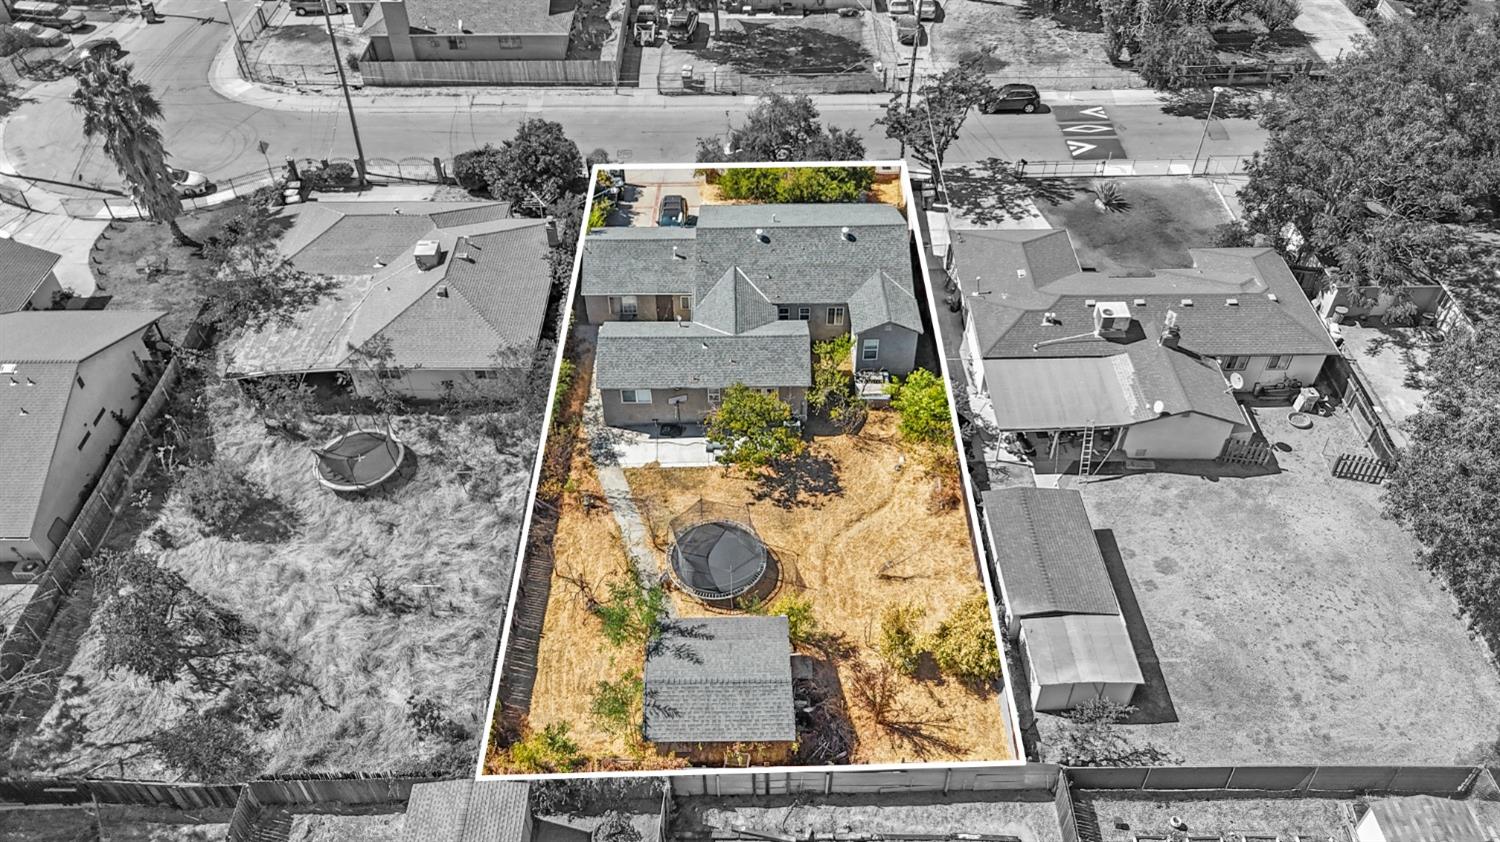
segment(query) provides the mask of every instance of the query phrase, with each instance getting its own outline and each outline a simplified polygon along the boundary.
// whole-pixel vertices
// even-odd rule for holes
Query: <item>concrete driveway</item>
[[[610,226],[652,227],[657,225],[662,199],[668,195],[681,195],[685,199],[690,217],[696,217],[701,203],[697,181],[691,169],[663,170],[646,170],[626,169],[627,185],[625,193],[627,200],[621,202],[609,221]]]

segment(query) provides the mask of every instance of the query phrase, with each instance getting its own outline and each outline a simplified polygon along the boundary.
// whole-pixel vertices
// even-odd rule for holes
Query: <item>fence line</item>
[[[68,216],[85,219],[133,220],[148,218],[149,214],[132,197],[106,196],[60,196],[61,207]],[[227,203],[275,183],[279,177],[275,168],[232,177],[211,180],[216,189],[212,194],[182,199],[182,205],[185,212],[201,210]]]
[[[1338,395],[1342,405],[1349,408],[1350,414],[1366,445],[1375,456],[1388,464],[1394,462],[1398,448],[1388,427],[1389,414],[1365,384],[1364,377],[1357,363],[1342,346],[1340,356],[1330,357],[1322,373]]]
[[[1205,156],[1199,159],[1135,159],[1044,161],[1017,161],[1015,166],[1019,175],[1030,178],[1117,177],[1183,175],[1230,175],[1243,174],[1250,158],[1246,156]]]
[[[750,95],[793,94],[873,93],[889,90],[894,79],[891,70],[880,73],[867,69],[829,73],[777,74],[751,74],[724,68],[711,67],[700,69],[690,63],[675,67],[662,67],[657,76],[657,88],[660,93],[669,95],[696,94]]]

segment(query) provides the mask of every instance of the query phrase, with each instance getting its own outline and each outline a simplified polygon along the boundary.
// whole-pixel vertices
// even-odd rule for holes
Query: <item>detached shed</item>
[[[1485,842],[1489,840],[1468,804],[1460,801],[1423,795],[1380,799],[1371,802],[1357,823],[1356,834],[1358,842]]]
[[[1021,640],[1030,678],[1032,707],[1039,712],[1068,710],[1084,702],[1104,698],[1128,705],[1136,690],[1144,682],[1123,617],[1116,615],[1074,615],[1025,619],[1021,621]]]
[[[644,737],[665,750],[688,750],[696,744],[753,743],[792,743],[796,738],[789,628],[786,616],[734,616],[677,620],[668,626],[647,654],[644,671]]]

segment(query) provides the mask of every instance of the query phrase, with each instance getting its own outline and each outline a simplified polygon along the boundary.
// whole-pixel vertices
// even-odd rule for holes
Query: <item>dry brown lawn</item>
[[[961,509],[934,513],[927,507],[931,482],[897,442],[894,413],[875,412],[859,436],[820,438],[814,442],[808,455],[833,463],[840,491],[805,500],[788,509],[757,497],[757,483],[722,468],[643,468],[626,470],[632,490],[661,546],[669,543],[667,522],[702,499],[715,503],[747,506],[755,529],[774,552],[782,569],[778,594],[795,592],[808,598],[821,631],[844,637],[854,655],[839,659],[839,674],[846,691],[853,681],[851,662],[856,658],[879,659],[874,650],[882,612],[890,606],[913,605],[925,612],[925,631],[931,631],[952,607],[985,588],[973,563],[967,516]],[[977,693],[954,682],[934,678],[902,681],[900,702],[952,749],[924,755],[871,722],[856,705],[850,704],[857,736],[853,763],[886,763],[925,760],[1003,760],[1015,757],[1002,717],[1000,692]],[[674,591],[673,603],[681,616],[703,616],[714,612],[691,598]]]

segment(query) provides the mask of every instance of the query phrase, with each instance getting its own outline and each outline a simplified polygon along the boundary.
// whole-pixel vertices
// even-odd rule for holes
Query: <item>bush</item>
[[[221,717],[190,711],[170,729],[152,735],[149,739],[150,746],[165,765],[179,773],[185,779],[198,783],[240,783],[254,776],[266,762],[266,755],[253,741],[247,730]]]
[[[460,153],[453,158],[453,175],[458,184],[465,189],[473,192],[488,191],[487,171],[500,156],[499,150],[489,143],[480,148]]]
[[[877,647],[881,655],[891,667],[906,676],[914,676],[918,670],[924,650],[917,629],[924,613],[918,606],[891,606],[881,616],[880,637]]]
[[[1273,33],[1286,28],[1300,15],[1301,11],[1299,0],[1256,0],[1252,7],[1253,12],[1265,27],[1268,33]]]
[[[608,600],[594,607],[594,611],[601,621],[605,637],[612,645],[619,646],[629,643],[646,644],[660,636],[662,620],[667,616],[666,593],[658,586],[644,592],[637,583],[632,580],[610,583]]]
[[[1415,325],[1421,314],[1420,308],[1411,300],[1403,296],[1388,307],[1383,317],[1383,321],[1389,325],[1407,327]]]
[[[790,641],[794,647],[811,641],[817,634],[818,626],[810,600],[804,596],[789,593],[778,597],[758,612],[770,616],[785,616],[788,620]]]
[[[717,177],[716,184],[725,198],[754,200],[767,202],[820,203],[854,202],[862,199],[874,182],[874,169],[866,167],[790,167],[786,168],[737,168],[724,170]]]
[[[38,46],[40,42],[33,36],[10,25],[0,25],[0,57],[8,57],[30,47]]]
[[[589,229],[605,228],[608,218],[615,208],[615,202],[605,198],[597,198],[591,206],[589,217]]]
[[[316,191],[324,191],[345,186],[355,181],[355,170],[352,164],[347,162],[333,162],[319,168],[303,172],[303,181]]]
[[[576,376],[576,365],[571,359],[564,357],[559,368],[555,390],[553,411],[554,417],[561,413]]]
[[[630,822],[622,812],[615,810],[609,810],[604,816],[602,821],[594,830],[591,835],[591,842],[642,842],[642,835]]]
[[[614,682],[606,681],[597,682],[594,695],[591,701],[590,714],[601,729],[632,742],[639,740],[642,722],[643,684],[640,674],[633,670],[626,673]]]
[[[1174,27],[1153,28],[1148,30],[1134,59],[1134,67],[1148,83],[1159,89],[1178,89],[1190,83],[1193,79],[1183,68],[1190,66],[1210,65],[1217,63],[1214,40],[1204,25],[1181,25]]]
[[[952,444],[952,430],[945,385],[940,377],[927,369],[916,369],[903,381],[894,381],[886,387],[892,396],[891,405],[900,415],[899,430],[903,439],[911,443],[944,446]]]
[[[957,606],[939,625],[931,640],[930,649],[939,668],[943,673],[961,681],[985,685],[998,680],[1001,675],[1001,664],[987,597],[983,594],[976,594]]]
[[[201,523],[213,534],[227,535],[259,498],[258,488],[239,469],[217,462],[196,464],[184,474],[177,487],[182,496],[189,514]]]
[[[509,752],[512,765],[520,771],[530,773],[551,773],[571,771],[583,761],[578,745],[569,736],[570,728],[568,724],[559,722],[549,725],[541,731],[533,732],[511,746]]]

